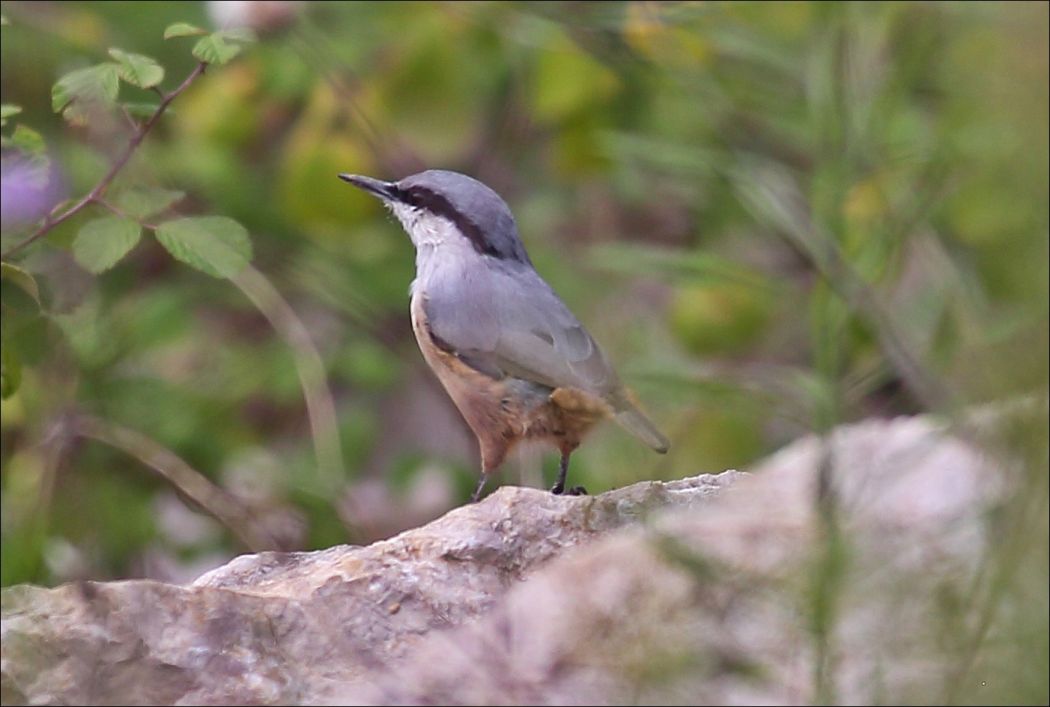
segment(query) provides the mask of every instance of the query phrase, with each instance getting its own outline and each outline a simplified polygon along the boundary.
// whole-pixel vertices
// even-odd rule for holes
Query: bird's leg
[[[582,486],[577,486],[573,487],[566,492],[565,485],[568,469],[569,459],[571,452],[562,452],[557,480],[555,484],[551,489],[551,493],[558,495],[565,493],[575,496],[580,495],[587,495],[586,489]]]
[[[561,456],[558,476],[555,484],[550,490],[554,495],[559,495],[564,493],[570,456],[571,452],[562,452]]]
[[[483,471],[480,476],[477,486],[471,497],[471,502],[475,503],[479,501],[483,489],[487,481],[488,474]]]

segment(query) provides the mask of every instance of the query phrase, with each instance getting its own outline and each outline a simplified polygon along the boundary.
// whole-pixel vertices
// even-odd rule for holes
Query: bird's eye
[[[398,190],[397,197],[401,202],[411,207],[418,207],[418,197],[412,190]]]

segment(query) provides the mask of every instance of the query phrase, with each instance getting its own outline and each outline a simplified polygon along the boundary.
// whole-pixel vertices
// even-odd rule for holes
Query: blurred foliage
[[[1045,406],[1048,381],[1048,49],[1046,4],[886,3],[7,3],[3,4],[2,70],[4,155],[3,253],[25,239],[51,205],[88,194],[130,138],[127,120],[144,120],[157,109],[156,85],[171,92],[201,59],[218,62],[176,99],[118,176],[110,193],[126,220],[94,204],[3,260],[2,583],[135,576],[184,579],[245,547],[193,504],[172,512],[171,494],[187,492],[126,450],[84,436],[79,415],[134,430],[166,448],[249,511],[279,547],[304,548],[375,539],[426,520],[467,498],[477,465],[473,439],[422,363],[408,324],[406,289],[413,275],[412,246],[379,206],[334,178],[341,171],[396,178],[427,167],[471,172],[508,198],[537,267],[594,333],[673,440],[671,454],[657,459],[613,427],[602,428],[573,458],[572,479],[594,492],[646,478],[672,478],[747,464],[799,435],[860,417],[921,412],[955,414],[965,406],[1033,396]],[[1026,464],[1017,499],[1003,511],[1036,541],[1003,558],[1045,584],[1033,605],[1044,632],[1018,644],[1043,659],[1040,676],[1015,681],[998,698],[1024,701],[1046,689],[1047,434],[1044,411],[1009,446]],[[498,481],[539,483],[538,460],[508,463]],[[89,110],[118,97],[129,112]],[[548,481],[556,460],[543,458]]]

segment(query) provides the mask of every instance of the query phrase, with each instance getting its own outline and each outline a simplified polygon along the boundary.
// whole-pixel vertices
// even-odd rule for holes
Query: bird
[[[471,501],[478,502],[488,479],[520,441],[529,440],[553,445],[562,454],[553,494],[565,494],[569,460],[591,427],[609,417],[656,452],[667,453],[670,442],[642,412],[632,392],[625,387],[596,341],[536,270],[520,238],[514,217],[507,203],[490,186],[456,171],[431,169],[391,182],[354,174],[338,174],[340,179],[380,199],[402,225],[416,249],[416,276],[409,289],[412,328],[422,355],[479,441],[481,473]],[[572,487],[568,494],[587,493],[582,487]]]

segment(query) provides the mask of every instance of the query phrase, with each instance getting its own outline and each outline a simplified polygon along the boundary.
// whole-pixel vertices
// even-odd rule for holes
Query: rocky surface
[[[867,423],[837,430],[828,446],[816,438],[802,439],[759,465],[703,509],[654,513],[649,522],[622,529],[585,547],[568,551],[516,586],[484,617],[454,630],[431,634],[404,662],[333,696],[332,704],[811,704],[817,702],[861,704],[924,702],[952,677],[959,657],[940,646],[958,613],[946,618],[939,634],[928,632],[945,612],[956,612],[980,565],[988,503],[999,496],[1001,478],[970,445],[942,434],[942,427],[923,418]],[[817,470],[826,455],[832,465],[839,519],[834,542],[816,512]],[[967,674],[972,695],[987,675]],[[824,663],[825,678],[815,679],[817,663]]]
[[[145,581],[70,584],[53,589],[17,587],[3,591],[2,666],[3,703],[418,704],[764,703],[904,701],[951,675],[946,654],[926,627],[976,574],[986,539],[984,511],[1001,493],[1002,478],[980,454],[927,418],[865,422],[837,430],[828,445],[813,437],[797,442],[745,474],[728,472],[665,483],[644,483],[592,497],[557,497],[535,489],[503,487],[478,504],[455,509],[432,523],[367,547],[340,546],[313,553],[265,553],[241,557],[183,587]],[[816,469],[831,465],[836,500],[833,524],[816,511]]]
[[[507,590],[552,556],[639,519],[652,508],[691,508],[704,503],[741,474],[728,472],[665,483],[643,483],[594,497],[557,496],[535,489],[502,487],[480,503],[457,508],[429,524],[367,547],[339,546],[317,552],[256,554],[239,557],[184,587],[150,581],[84,582],[48,589],[24,586],[3,591],[3,703],[263,703],[314,702],[335,687],[368,675],[402,654],[428,632],[458,625],[487,611]]]

